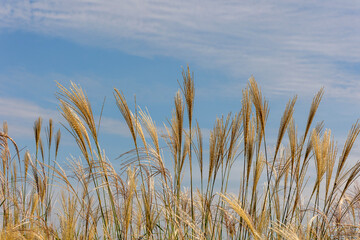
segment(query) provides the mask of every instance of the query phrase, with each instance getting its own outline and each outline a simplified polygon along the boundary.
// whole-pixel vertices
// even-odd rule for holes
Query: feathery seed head
[[[41,131],[42,119],[40,117],[35,121],[34,126],[34,132],[36,147],[36,152],[39,146],[40,136]]]
[[[56,159],[58,153],[61,137],[61,133],[60,129],[59,129],[56,134],[55,137],[55,157]]]
[[[186,73],[183,69],[182,75],[183,77],[183,82],[182,91],[185,97],[185,100],[188,111],[189,122],[191,125],[192,120],[193,110],[195,94],[194,81],[194,76],[191,76],[191,75],[189,67],[188,65],[187,68]]]
[[[97,139],[97,131],[91,106],[89,101],[85,93],[81,87],[71,82],[70,90],[67,89],[59,83],[57,83],[58,87],[61,90],[57,94],[57,98],[62,101],[62,104],[67,106],[77,113],[78,116],[82,118],[88,127],[94,139]]]
[[[129,108],[125,98],[122,92],[115,88],[114,91],[115,91],[114,96],[116,100],[116,103],[123,117],[127,124],[131,134],[136,145],[136,136],[135,127],[133,121],[133,115]]]

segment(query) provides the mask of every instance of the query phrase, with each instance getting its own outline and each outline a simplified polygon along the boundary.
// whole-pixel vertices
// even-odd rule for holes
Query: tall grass
[[[195,95],[194,78],[188,67],[183,73],[180,88],[174,99],[174,111],[164,127],[158,128],[148,112],[135,105],[135,110],[131,110],[122,92],[114,88],[115,102],[129,129],[134,148],[121,155],[122,171],[117,171],[107,157],[99,139],[99,125],[86,94],[81,87],[73,83],[67,88],[59,83],[57,96],[61,113],[65,121],[63,127],[73,136],[81,154],[80,158],[71,158],[67,162],[70,170],[66,170],[58,156],[61,136],[60,130],[54,135],[54,125],[51,119],[45,128],[40,117],[34,124],[35,153],[26,152],[21,154],[15,142],[8,134],[6,121],[0,132],[1,169],[0,176],[1,239],[352,239],[360,238],[360,188],[354,183],[359,175],[360,162],[350,165],[348,157],[360,130],[360,123],[356,122],[350,129],[345,144],[339,149],[329,129],[323,130],[323,123],[314,124],[313,120],[323,95],[322,88],[314,97],[303,132],[299,133],[293,115],[295,110],[296,96],[288,102],[282,115],[274,147],[268,145],[266,130],[269,106],[255,80],[251,77],[247,87],[243,90],[240,112],[217,118],[207,140],[203,139],[202,128],[193,117]],[[230,181],[232,175],[240,176],[238,182]],[[46,132],[44,140],[41,136],[42,130]],[[235,185],[239,192],[231,191]]]

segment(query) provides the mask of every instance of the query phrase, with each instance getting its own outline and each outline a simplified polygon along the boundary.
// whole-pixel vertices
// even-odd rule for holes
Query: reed
[[[58,159],[58,154],[61,149],[61,131],[55,132],[55,123],[51,120],[44,128],[42,119],[38,118],[34,125],[35,153],[21,153],[14,139],[9,136],[6,121],[0,132],[0,200],[1,216],[0,239],[356,239],[360,238],[360,189],[356,182],[360,172],[360,162],[350,165],[349,155],[360,132],[360,123],[356,122],[351,128],[343,147],[339,149],[330,129],[323,129],[323,123],[314,124],[313,120],[324,92],[322,88],[314,97],[303,133],[299,132],[293,116],[297,97],[291,98],[286,105],[279,126],[274,148],[269,145],[266,127],[270,107],[254,78],[250,78],[247,87],[243,90],[239,113],[217,117],[208,139],[204,139],[201,127],[194,117],[196,109],[194,75],[188,66],[183,72],[179,88],[174,99],[174,109],[169,120],[159,129],[148,112],[135,104],[135,109],[131,110],[123,93],[119,89],[114,89],[115,102],[129,130],[134,147],[125,153],[120,153],[121,171],[116,171],[104,152],[117,150],[102,147],[99,136],[101,117],[96,117],[85,91],[73,82],[68,88],[58,83],[59,110],[64,118],[63,128],[72,135],[81,153],[78,158]],[[230,181],[232,175],[239,176],[238,182]],[[238,192],[232,192],[233,186],[238,187]],[[185,173],[189,178],[184,180]]]

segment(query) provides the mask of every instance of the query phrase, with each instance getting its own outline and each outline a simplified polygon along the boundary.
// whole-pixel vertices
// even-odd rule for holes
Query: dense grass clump
[[[322,122],[314,126],[313,119],[323,95],[323,89],[316,94],[311,105],[304,132],[299,135],[293,116],[296,97],[289,101],[282,116],[274,148],[267,145],[265,127],[270,108],[254,78],[250,78],[248,85],[242,92],[241,112],[216,119],[209,138],[204,141],[201,128],[193,117],[195,93],[193,77],[188,67],[183,73],[183,81],[174,99],[174,109],[171,119],[159,130],[147,112],[136,106],[135,111],[131,111],[122,92],[114,88],[114,98],[131,134],[134,148],[122,156],[122,171],[115,171],[99,141],[98,120],[94,118],[93,110],[84,91],[73,83],[67,88],[59,84],[58,98],[62,115],[65,120],[64,127],[72,134],[82,155],[79,160],[69,160],[70,170],[66,171],[59,163],[58,156],[61,135],[59,131],[55,134],[52,119],[44,129],[41,117],[34,124],[36,153],[26,152],[22,158],[15,142],[8,134],[6,121],[0,133],[1,168],[0,177],[1,239],[353,239],[360,238],[359,226],[360,190],[353,184],[359,175],[360,163],[350,166],[347,162],[349,154],[360,131],[360,125],[357,121],[350,130],[345,143],[340,152],[329,130],[324,130]],[[242,167],[235,172],[239,177],[238,192],[229,192],[229,176],[234,173],[234,162]],[[43,129],[47,132],[45,140],[40,136]],[[309,166],[316,167],[310,171]]]

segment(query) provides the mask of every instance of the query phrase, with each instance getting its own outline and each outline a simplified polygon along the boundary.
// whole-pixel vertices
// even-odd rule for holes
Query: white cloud
[[[9,135],[16,137],[27,137],[25,138],[33,137],[33,131],[32,127],[35,120],[37,120],[40,116],[46,123],[51,117],[56,124],[65,122],[61,115],[58,111],[51,109],[42,107],[35,103],[16,98],[0,98],[0,116],[1,120],[8,122],[9,126]],[[124,122],[119,120],[107,117],[102,117],[101,122],[101,130],[103,133],[128,137],[130,136],[129,130]]]
[[[100,132],[103,132],[109,134],[118,135],[126,137],[131,137],[130,132],[125,122],[115,119],[107,117],[102,117],[101,122],[100,128]]]
[[[0,98],[0,110],[2,117],[18,118],[27,119],[31,119],[35,120],[39,117],[46,118],[46,119],[53,118],[58,118],[59,115],[58,115],[57,111],[46,109],[28,101],[23,100],[14,98]]]
[[[59,121],[60,117],[59,113],[51,109],[44,108],[34,103],[20,99],[16,98],[8,98],[0,97],[0,115],[1,121],[7,121],[9,126],[9,135],[13,137],[17,137],[28,138],[33,137],[33,131],[32,127],[35,120],[36,120],[40,117],[46,121],[48,121],[51,117],[56,123]]]
[[[346,97],[360,89],[359,85],[353,83],[358,80],[359,73],[350,72],[336,63],[360,63],[360,29],[359,3],[355,1],[333,1],[319,2],[277,1],[276,4],[266,1],[253,1],[249,2],[231,1],[144,1],[140,0],[128,1],[61,0],[37,1],[13,0],[0,3],[0,28],[19,29],[67,38],[81,43],[98,45],[103,47],[119,49],[135,55],[152,56],[160,55],[173,57],[208,68],[214,68],[227,72],[232,76],[248,77],[251,73],[261,82],[264,87],[276,93],[282,93],[295,90],[299,93],[310,93],[324,85],[329,92],[333,92],[335,97]],[[352,85],[345,92],[339,82],[344,85]],[[225,88],[223,92],[227,94],[230,89]],[[233,86],[234,82],[225,84]]]

